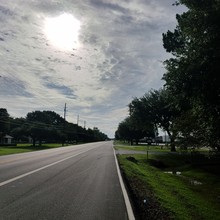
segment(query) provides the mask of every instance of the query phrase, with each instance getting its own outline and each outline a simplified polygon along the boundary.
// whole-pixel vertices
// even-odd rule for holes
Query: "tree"
[[[52,111],[37,111],[29,113],[28,113],[26,117],[26,123],[23,127],[24,131],[32,137],[34,147],[36,142],[38,139],[40,146],[42,142],[44,140],[64,140],[65,136],[63,132],[65,120],[59,115],[56,113]]]
[[[14,138],[14,140],[21,140],[26,139],[27,141],[27,136],[26,138],[23,126],[25,125],[26,121],[26,119],[24,118],[10,118],[10,132],[11,134]]]
[[[134,139],[137,145],[138,143],[138,142],[141,138],[145,137],[145,132],[144,134],[143,130],[136,126],[135,125],[135,124],[131,117],[128,117],[125,119],[120,123],[119,124],[118,128],[116,132],[116,136],[121,140],[125,140],[129,142],[130,142],[131,145],[133,145],[133,141]]]
[[[9,115],[7,111],[8,110],[4,108],[0,108],[0,143],[4,135],[8,132],[9,132],[10,126],[10,122]]]
[[[60,115],[52,111],[33,111],[35,112],[28,113],[26,117],[27,120],[30,121],[40,122],[46,124],[50,125],[59,126],[63,125],[65,121]]]
[[[170,138],[171,142],[171,151],[175,151],[175,140],[177,133],[175,129],[174,130],[175,120],[178,114],[178,111],[170,95],[167,90],[163,89],[159,89],[161,90],[152,90],[147,93],[142,97],[138,99],[136,98],[131,102],[130,107],[130,113],[132,117],[138,119],[137,122],[141,124],[142,124],[142,126],[150,125],[154,125],[156,131],[158,129],[156,128],[161,128],[167,132]]]
[[[108,136],[100,131],[97,127],[94,127],[93,130],[93,136],[94,140],[92,141],[101,141],[109,139],[108,138]],[[88,131],[87,129],[87,133],[88,135]]]
[[[97,141],[102,141],[108,139],[108,136],[100,131],[98,128],[94,129],[86,129],[82,127],[72,123],[66,121],[58,114],[52,111],[37,111],[29,112],[25,118],[14,118],[10,117],[6,109],[0,109],[0,143],[3,136],[8,132],[17,140],[28,140],[28,137],[31,137],[33,141],[33,146],[35,146],[37,141],[39,142],[39,145],[41,145],[42,141],[53,142],[61,142],[64,144],[65,141],[72,142],[76,142],[80,141],[84,142]]]
[[[134,98],[132,102],[129,105],[130,120],[135,128],[141,130],[145,135],[145,137],[152,138],[154,138],[157,127],[156,127],[154,122],[149,111],[149,107],[147,110],[146,107],[147,107],[144,102],[140,99],[136,98]]]
[[[96,141],[102,141],[108,139],[108,136],[103,133],[97,129],[92,129],[94,130],[89,129],[87,130],[75,124],[65,121],[61,116],[54,112],[50,111],[37,111],[28,113],[26,119],[26,123],[23,127],[25,132],[31,136],[33,140],[33,146],[36,141],[42,142],[42,140],[53,142],[54,141],[60,141],[64,144],[65,141],[72,142],[76,142],[83,141],[81,142]]]
[[[181,0],[176,2],[179,4],[183,4],[188,7],[188,11],[176,17],[178,24],[174,31],[169,31],[165,34],[163,34],[163,43],[166,51],[172,53],[173,57],[165,61],[166,70],[167,70],[163,77],[166,89],[170,91],[173,96],[177,101],[179,107],[184,115],[190,112],[198,123],[196,123],[196,127],[190,125],[190,123],[184,123],[187,125],[188,133],[207,134],[202,136],[201,137],[201,142],[216,149],[220,150],[220,79],[219,75],[220,69],[220,36],[219,32],[220,26],[220,0],[203,0],[199,1],[195,0]],[[187,129],[182,127],[181,130]],[[187,101],[187,105],[183,103]]]

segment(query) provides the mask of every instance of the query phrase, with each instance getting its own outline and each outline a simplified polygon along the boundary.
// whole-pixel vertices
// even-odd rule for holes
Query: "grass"
[[[144,151],[148,151],[146,150],[152,151],[156,151],[169,152],[170,150],[165,147],[161,148],[161,146],[156,146],[150,145],[152,146],[144,145],[135,145],[131,146],[117,146],[114,148],[118,150],[122,149],[127,150]]]
[[[156,152],[170,152],[170,148],[169,145],[151,145],[143,144],[135,145],[135,144],[131,146],[126,143],[122,141],[115,141],[114,144],[116,146],[114,146],[116,150],[124,149],[125,150],[130,150],[143,151]],[[178,148],[177,147],[176,152],[181,153],[201,153],[208,154],[209,150],[208,148],[202,148],[195,150],[192,151],[191,149],[189,150],[183,150]]]
[[[115,144],[115,149],[118,150],[122,149],[123,150],[127,150],[144,151],[148,151],[146,150],[153,151],[170,152],[170,150],[167,146],[163,146],[149,145],[144,144],[136,145],[129,146],[125,144],[121,143],[119,144]]]
[[[11,154],[22,153],[34,151],[40,150],[49,149],[60,147],[63,145],[59,143],[49,143],[47,144],[42,144],[42,146],[40,146],[36,145],[35,147],[29,144],[17,144],[17,146],[0,146],[0,156],[3,155],[7,155]]]
[[[220,164],[218,158],[209,159],[203,155],[198,154],[194,155],[188,154],[150,154],[148,161],[145,155],[137,155],[118,155],[119,162],[120,166],[131,189],[133,196],[138,204],[139,209],[143,206],[141,212],[140,219],[162,219],[162,217],[157,216],[159,208],[162,210],[161,215],[166,216],[163,219],[195,220],[210,219],[215,220],[220,219]],[[165,171],[181,171],[181,175],[176,175],[165,173]],[[149,202],[149,206],[145,208],[142,203],[144,198]],[[195,180],[203,184],[192,184]],[[154,206],[150,205],[151,202],[156,204]],[[150,212],[152,216],[148,217]],[[145,211],[150,208],[149,212]]]

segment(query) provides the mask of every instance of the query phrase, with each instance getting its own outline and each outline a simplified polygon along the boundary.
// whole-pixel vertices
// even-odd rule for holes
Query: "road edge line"
[[[135,220],[134,214],[133,211],[127,191],[124,184],[123,178],[122,178],[118,162],[115,150],[113,146],[112,147],[114,154],[115,161],[118,175],[119,179],[119,180],[121,187],[125,202],[126,207],[129,220]]]

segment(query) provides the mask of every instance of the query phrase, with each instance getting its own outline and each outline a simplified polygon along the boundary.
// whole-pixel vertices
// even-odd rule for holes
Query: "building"
[[[4,135],[6,136],[3,136],[0,143],[4,145],[11,145],[12,143],[12,141],[13,137],[9,135]]]

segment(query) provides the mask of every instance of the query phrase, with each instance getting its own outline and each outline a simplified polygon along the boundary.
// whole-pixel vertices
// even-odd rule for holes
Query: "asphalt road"
[[[128,219],[126,208],[117,172],[112,146],[112,142],[103,142],[46,150],[35,152],[4,156],[0,156],[0,219],[5,220],[88,220],[92,219],[97,220],[119,220]]]

